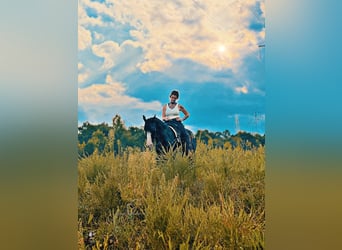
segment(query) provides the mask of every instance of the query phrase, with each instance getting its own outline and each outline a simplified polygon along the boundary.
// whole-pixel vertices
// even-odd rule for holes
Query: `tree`
[[[136,147],[142,149],[144,148],[145,138],[145,134],[144,130],[136,127],[132,127],[126,128],[124,123],[119,115],[116,115],[113,119],[114,144],[113,149],[114,147],[114,154],[118,154],[121,150],[126,148],[129,147],[135,148]]]
[[[115,115],[113,118],[113,126],[111,127],[104,123],[93,125],[88,122],[83,123],[82,126],[78,127],[78,151],[80,155],[89,155],[95,152],[101,153],[108,152],[114,152],[115,155],[129,147],[143,149],[145,144],[145,132],[142,128],[132,127],[127,128],[119,115]],[[195,135],[197,141],[201,141],[211,147],[216,147],[225,148],[241,146],[245,149],[249,149],[253,147],[257,147],[261,145],[265,145],[265,135],[253,134],[241,131],[235,135],[231,135],[230,130],[225,130],[222,132],[213,132],[206,130],[198,130]]]

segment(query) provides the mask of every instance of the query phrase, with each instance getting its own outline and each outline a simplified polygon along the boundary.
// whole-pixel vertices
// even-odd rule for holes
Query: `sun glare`
[[[219,47],[218,45],[218,51],[221,53],[225,52],[226,49],[224,45],[220,45]]]

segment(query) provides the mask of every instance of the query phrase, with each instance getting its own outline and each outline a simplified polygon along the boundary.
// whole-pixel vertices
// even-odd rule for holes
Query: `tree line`
[[[144,150],[146,136],[143,128],[133,127],[126,127],[123,121],[119,115],[117,115],[113,118],[113,122],[111,126],[106,123],[96,124],[90,124],[89,122],[85,122],[80,126],[78,128],[78,154],[81,156],[87,156],[96,153],[111,153],[109,152],[119,153],[128,148]],[[253,134],[241,131],[236,134],[232,135],[228,129],[221,132],[213,132],[206,130],[198,130],[195,134],[196,140],[202,142],[211,147],[235,147],[240,146],[245,149],[249,149],[253,147],[265,146],[265,135]]]

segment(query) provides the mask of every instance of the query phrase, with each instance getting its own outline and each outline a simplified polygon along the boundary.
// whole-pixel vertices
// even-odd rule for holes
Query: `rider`
[[[176,102],[177,101],[179,97],[179,93],[177,90],[173,90],[170,95],[170,101],[169,103],[164,105],[162,109],[162,120],[166,122],[169,125],[176,128],[180,133],[181,141],[186,143],[185,144],[186,153],[188,153],[188,151],[190,143],[188,135],[182,122],[183,121],[187,119],[190,115],[188,111],[181,105]],[[180,111],[184,114],[183,118],[180,117]]]

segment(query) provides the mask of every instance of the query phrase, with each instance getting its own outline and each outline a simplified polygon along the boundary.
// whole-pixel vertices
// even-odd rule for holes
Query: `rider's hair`
[[[170,96],[175,95],[178,99],[179,97],[179,92],[177,90],[173,90],[170,95]]]

